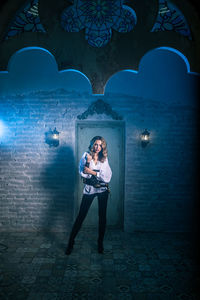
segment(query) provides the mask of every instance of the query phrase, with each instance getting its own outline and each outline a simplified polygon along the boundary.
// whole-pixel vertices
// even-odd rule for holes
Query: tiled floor
[[[70,257],[64,254],[68,234],[62,233],[0,233],[0,299],[21,299],[35,300],[46,299],[61,299],[65,300],[76,299],[98,299],[105,300],[118,299],[149,300],[198,299],[197,280],[193,273],[198,269],[193,259],[193,252],[188,237],[182,234],[134,233],[130,234],[119,231],[107,230],[104,243],[105,254],[98,254],[96,242],[97,234],[95,230],[91,231],[82,230],[78,235],[74,249]]]

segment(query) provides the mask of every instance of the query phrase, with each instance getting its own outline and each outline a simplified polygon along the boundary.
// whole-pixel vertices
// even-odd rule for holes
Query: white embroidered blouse
[[[107,157],[106,159],[103,163],[99,161],[95,164],[92,158],[91,162],[90,160],[89,167],[91,170],[95,170],[97,173],[97,179],[105,183],[109,183],[111,179],[112,175],[112,172],[108,162],[108,161]],[[85,184],[84,187],[83,194],[90,194],[99,193],[103,192],[107,190],[107,187],[104,187],[96,188],[90,185]],[[79,168],[79,172],[82,177],[87,178],[91,178],[92,175],[83,173],[87,160],[87,152],[84,152],[84,153],[80,161]]]

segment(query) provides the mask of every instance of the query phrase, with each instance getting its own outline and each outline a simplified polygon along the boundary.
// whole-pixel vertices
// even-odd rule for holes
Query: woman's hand
[[[87,167],[84,167],[84,173],[94,175],[96,176],[98,174],[96,172]]]

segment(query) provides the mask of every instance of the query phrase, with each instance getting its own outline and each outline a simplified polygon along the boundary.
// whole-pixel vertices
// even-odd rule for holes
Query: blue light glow
[[[5,130],[5,127],[2,121],[0,119],[0,139],[3,135]]]

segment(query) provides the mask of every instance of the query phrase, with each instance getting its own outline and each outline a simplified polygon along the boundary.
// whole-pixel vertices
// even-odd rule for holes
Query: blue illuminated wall
[[[83,113],[93,101],[101,99],[109,104],[124,119],[126,126],[126,134],[124,222],[126,231],[190,231],[193,213],[195,176],[197,122],[196,113],[198,105],[197,100],[197,88],[199,81],[199,75],[190,72],[189,62],[183,55],[174,49],[159,48],[147,53],[142,59],[138,70],[125,70],[113,75],[106,84],[104,95],[92,95],[90,82],[85,75],[73,70],[59,71],[54,56],[45,49],[35,48],[27,48],[16,53],[10,60],[7,72],[0,72],[0,116],[2,132],[0,139],[0,171],[1,185],[0,230],[38,230],[42,229],[53,230],[67,230],[71,228],[74,207],[75,173],[75,124],[77,116]],[[45,132],[56,127],[60,134],[60,143],[58,148],[50,147],[45,143]],[[151,141],[145,149],[141,147],[140,134],[146,127],[150,132]],[[110,119],[107,115],[93,115],[92,119]]]

